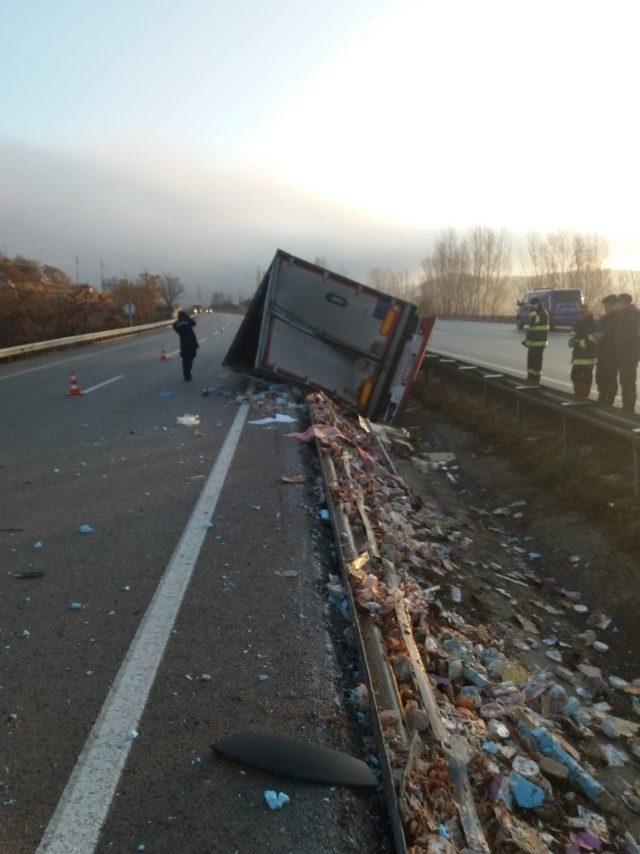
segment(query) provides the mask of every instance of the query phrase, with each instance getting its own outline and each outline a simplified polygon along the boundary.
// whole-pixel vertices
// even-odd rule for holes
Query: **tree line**
[[[512,237],[506,230],[496,230],[483,225],[462,232],[450,227],[440,232],[430,254],[421,259],[419,272],[397,271],[387,268],[374,268],[369,275],[369,284],[419,304],[423,310],[440,315],[496,315],[513,313],[515,302],[525,291],[540,288],[579,288],[587,304],[595,306],[606,293],[620,289],[637,295],[640,290],[640,271],[614,271],[606,267],[609,248],[605,240],[597,234],[557,231],[545,234],[530,233],[517,258]],[[514,275],[517,260],[523,272]]]
[[[98,291],[86,284],[74,284],[64,272],[54,267],[18,255],[14,259],[0,254],[0,348],[73,335],[122,327],[130,322],[123,308],[128,302],[136,308],[132,319],[135,324],[149,323],[170,316],[177,298],[185,291],[179,278],[170,274],[154,274],[144,271],[134,278],[123,277],[109,281],[107,292]]]

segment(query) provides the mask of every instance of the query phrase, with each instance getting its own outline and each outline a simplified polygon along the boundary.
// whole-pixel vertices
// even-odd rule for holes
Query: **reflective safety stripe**
[[[546,347],[548,342],[546,340],[542,341],[538,341],[528,340],[524,343],[528,347],[535,347],[539,348],[542,347]]]
[[[597,358],[590,359],[572,359],[572,365],[577,366],[593,366],[597,364]]]
[[[534,323],[531,328],[535,330],[536,331],[546,331],[548,332],[550,328],[549,325],[539,325]]]

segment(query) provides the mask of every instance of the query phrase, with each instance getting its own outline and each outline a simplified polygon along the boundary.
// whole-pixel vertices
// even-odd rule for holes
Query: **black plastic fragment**
[[[319,745],[298,741],[294,739],[251,733],[237,733],[225,738],[213,745],[214,750],[230,758],[264,770],[311,782],[358,787],[375,787],[378,782],[370,769],[363,761],[348,754]]]
[[[19,580],[28,579],[40,578],[44,576],[46,572],[39,570],[32,570],[28,571],[24,571],[15,573],[14,578]]]

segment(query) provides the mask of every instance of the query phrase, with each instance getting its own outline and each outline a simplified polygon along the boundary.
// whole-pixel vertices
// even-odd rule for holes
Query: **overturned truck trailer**
[[[434,322],[434,317],[420,318],[413,304],[391,296],[278,250],[252,301],[223,363],[234,370],[270,381],[285,380],[325,391],[374,420],[390,422],[402,410],[411,384],[421,365]]]

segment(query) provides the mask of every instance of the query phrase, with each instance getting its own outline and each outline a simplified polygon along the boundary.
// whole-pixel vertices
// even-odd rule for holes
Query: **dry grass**
[[[549,410],[529,408],[520,431],[515,418],[513,400],[506,397],[490,397],[486,405],[471,385],[459,391],[432,375],[428,381],[422,376],[416,384],[415,394],[422,402],[441,411],[448,419],[474,432],[484,448],[488,442],[495,451],[507,457],[528,476],[532,484],[552,491],[568,506],[595,520],[625,549],[640,548],[640,503],[633,495],[632,455],[630,443],[576,422],[571,422],[567,454],[562,449],[560,417]]]

